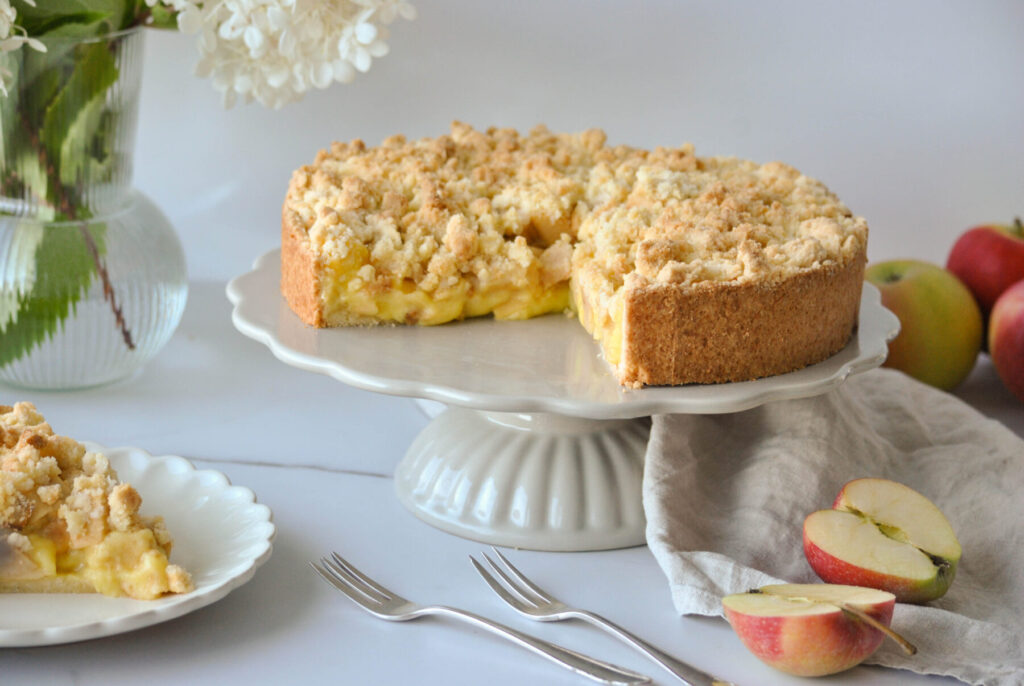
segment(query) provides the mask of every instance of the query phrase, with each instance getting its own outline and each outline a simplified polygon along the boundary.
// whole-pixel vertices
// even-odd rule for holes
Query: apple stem
[[[1024,226],[1020,217],[1014,217],[1014,224],[1013,228],[1014,232],[1017,236],[1024,237]]]
[[[865,612],[853,606],[844,603],[838,605],[841,609],[855,616],[898,643],[905,653],[909,655],[913,655],[917,653],[917,648],[898,633]]]

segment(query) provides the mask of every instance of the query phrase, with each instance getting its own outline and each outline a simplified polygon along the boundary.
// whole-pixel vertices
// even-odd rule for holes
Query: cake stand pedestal
[[[280,296],[280,254],[277,249],[256,260],[253,270],[229,282],[227,293],[234,306],[231,320],[240,332],[268,346],[276,357],[290,365],[324,374],[364,390],[438,401],[448,406],[414,440],[396,472],[396,492],[401,502],[422,520],[456,535],[496,545],[556,551],[609,549],[644,544],[645,526],[640,495],[643,463],[651,415],[666,413],[710,414],[741,411],[772,401],[813,396],[836,389],[849,375],[878,367],[885,359],[888,341],[898,333],[899,321],[881,305],[878,289],[865,283],[858,330],[843,350],[819,364],[791,373],[754,381],[718,385],[624,389],[616,382],[593,341],[577,322],[557,314],[516,323],[477,319],[444,326],[313,329],[300,322]]]
[[[447,532],[488,543],[518,548],[566,551],[620,548],[644,544],[644,516],[639,496],[644,456],[651,423],[645,419],[596,420],[545,413],[499,413],[450,408],[433,420],[415,439],[395,473],[396,493],[403,504],[419,518]]]

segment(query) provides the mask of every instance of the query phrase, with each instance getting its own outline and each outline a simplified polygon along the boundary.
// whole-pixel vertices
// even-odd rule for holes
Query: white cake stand
[[[492,544],[540,550],[599,550],[644,544],[644,523],[641,499],[642,468],[651,415],[666,413],[733,413],[772,401],[817,395],[838,387],[849,375],[880,366],[899,327],[897,318],[881,306],[878,290],[865,283],[858,330],[846,348],[824,362],[796,372],[755,381],[717,385],[624,389],[617,383],[590,336],[576,321],[557,314],[521,322],[500,322],[486,317],[438,327],[391,327],[316,329],[306,326],[292,313],[280,294],[280,253],[276,249],[257,260],[252,270],[229,283],[227,293],[234,306],[232,320],[238,331],[268,346],[275,356],[291,366],[326,374],[355,387],[376,392],[434,400],[449,406],[416,437],[396,472],[396,495],[416,516],[450,533]]]

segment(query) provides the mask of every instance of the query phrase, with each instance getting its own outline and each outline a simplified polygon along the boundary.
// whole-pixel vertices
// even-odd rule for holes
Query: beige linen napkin
[[[655,417],[646,458],[643,492],[649,546],[667,576],[677,611],[684,614],[721,615],[720,597],[770,583],[818,581],[802,553],[802,521],[811,511],[828,508],[845,481],[864,476],[890,478],[920,491],[938,505],[952,522],[964,550],[957,576],[946,596],[925,606],[897,605],[892,625],[920,648],[917,656],[905,656],[893,642],[886,641],[869,663],[946,676],[985,686],[1018,686],[1024,682],[1024,442],[1000,423],[988,419],[949,394],[942,393],[891,370],[881,369],[852,377],[839,389],[815,398],[770,403],[748,411],[725,415],[669,415]]]

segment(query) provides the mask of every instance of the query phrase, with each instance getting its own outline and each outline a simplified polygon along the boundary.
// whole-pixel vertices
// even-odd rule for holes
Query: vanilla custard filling
[[[145,529],[129,533],[112,532],[100,543],[83,548],[58,550],[53,540],[36,535],[27,535],[30,547],[24,551],[11,552],[5,559],[0,552],[0,582],[20,582],[27,587],[34,581],[46,586],[48,578],[70,582],[66,587],[74,589],[89,587],[102,594],[147,599],[158,597],[161,593],[153,589],[166,589],[168,585],[168,560],[154,538],[152,531]]]
[[[347,256],[329,262],[328,277],[320,281],[325,321],[329,323],[342,322],[352,314],[391,322],[436,325],[456,320],[492,314],[498,320],[521,320],[564,310],[569,306],[569,288],[566,282],[545,287],[537,274],[524,287],[503,284],[486,286],[475,284],[473,279],[465,278],[442,292],[424,290],[411,279],[391,279],[386,287],[369,289],[359,274],[368,263]]]
[[[597,289],[585,289],[581,284],[579,279],[574,278],[571,284],[572,308],[583,327],[588,331],[599,344],[606,361],[609,365],[616,367],[621,361],[623,346],[623,329],[624,313],[623,294],[621,288],[604,297],[606,303],[594,302],[600,299]]]

